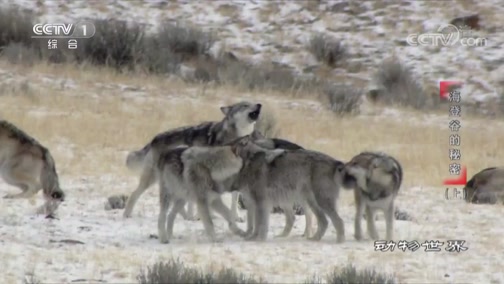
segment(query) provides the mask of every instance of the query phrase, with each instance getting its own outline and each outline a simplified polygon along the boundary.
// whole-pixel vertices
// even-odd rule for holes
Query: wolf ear
[[[221,112],[225,115],[227,115],[229,112],[231,108],[228,106],[224,106],[220,108]]]

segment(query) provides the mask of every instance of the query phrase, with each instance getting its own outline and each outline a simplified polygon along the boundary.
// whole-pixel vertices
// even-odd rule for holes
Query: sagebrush
[[[308,49],[315,58],[319,61],[326,64],[331,67],[337,67],[343,60],[347,54],[347,50],[341,41],[337,39],[327,35],[323,34],[316,34],[311,37],[308,47]]]
[[[329,284],[354,284],[358,283],[375,284],[393,284],[397,283],[396,279],[391,275],[386,274],[375,271],[377,270],[371,269],[358,270],[352,265],[350,264],[340,270],[336,268],[325,277],[323,282],[321,276],[314,276],[304,283],[309,284],[320,284],[324,282]]]
[[[385,103],[404,106],[409,106],[418,109],[422,109],[428,105],[428,98],[421,83],[418,76],[412,71],[412,69],[401,62],[397,59],[390,59],[382,62],[379,66],[375,74],[374,78],[378,86],[378,90],[375,95],[376,99]]]
[[[323,92],[326,96],[329,102],[329,106],[331,110],[335,113],[339,115],[351,114],[355,114],[359,113],[359,108],[361,103],[362,91],[363,90],[347,85],[329,84],[324,88]]]
[[[267,283],[260,279],[256,280],[256,279],[237,272],[234,269],[224,268],[217,272],[204,272],[198,269],[185,266],[185,264],[178,260],[168,260],[170,261],[156,263],[144,270],[138,275],[137,280],[142,284],[152,284],[156,283],[171,284],[186,284],[191,283],[210,284],[219,283],[228,284],[239,283],[244,284]]]

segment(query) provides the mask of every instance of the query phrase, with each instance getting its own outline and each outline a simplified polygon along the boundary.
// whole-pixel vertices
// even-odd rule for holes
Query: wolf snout
[[[256,109],[253,111],[249,113],[249,118],[254,121],[258,119],[261,109],[262,105],[260,104],[256,104]]]

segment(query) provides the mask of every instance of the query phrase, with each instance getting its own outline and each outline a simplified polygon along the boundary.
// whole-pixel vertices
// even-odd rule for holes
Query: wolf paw
[[[311,237],[306,238],[310,241],[320,241],[322,237],[320,236],[315,235]]]

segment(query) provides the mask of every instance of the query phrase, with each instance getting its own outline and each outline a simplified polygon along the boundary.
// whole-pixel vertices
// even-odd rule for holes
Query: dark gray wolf
[[[500,203],[504,202],[504,168],[498,167],[490,167],[492,168],[487,168],[474,175],[467,183],[464,188],[465,199],[467,203],[486,204],[493,204]]]
[[[281,207],[286,214],[287,223],[284,231],[280,236],[288,235],[292,227],[294,216],[293,204],[297,203],[310,208],[317,220],[318,227],[316,233],[308,239],[313,240],[321,240],[328,226],[326,213],[330,218],[337,232],[337,242],[344,242],[344,225],[336,209],[336,202],[338,198],[340,185],[342,181],[340,173],[344,164],[327,155],[315,151],[303,150],[284,150],[280,149],[272,150],[263,148],[256,144],[250,139],[242,139],[240,143],[236,144],[236,153],[244,160],[244,164],[232,186],[232,190],[239,190],[242,195],[247,207],[247,239],[264,241],[267,237],[269,225],[269,218],[272,206],[277,205]]]
[[[42,189],[45,200],[45,204],[37,210],[39,214],[46,214],[51,217],[65,197],[64,191],[60,188],[58,175],[56,171],[55,163],[49,150],[43,146],[32,137],[11,123],[5,120],[0,120],[0,172],[2,177],[5,182],[22,190],[22,192],[17,194],[7,194],[4,198],[12,199],[19,198],[30,198],[35,195]]]
[[[386,239],[393,240],[394,205],[394,201],[399,191],[403,177],[403,172],[400,163],[394,158],[384,153],[376,152],[362,152],[351,159],[344,167],[342,171],[343,177],[343,184],[345,188],[354,190],[355,201],[356,205],[355,226],[355,237],[358,241],[362,239],[361,221],[365,209],[366,215],[367,227],[369,236],[375,240],[379,239],[375,224],[375,214],[376,210],[383,210],[385,214],[386,226]]]
[[[242,102],[220,108],[225,117],[220,122],[204,122],[196,126],[180,127],[157,135],[146,145],[142,149],[129,153],[127,157],[126,164],[129,169],[136,170],[141,170],[141,174],[139,183],[135,191],[129,196],[123,216],[126,218],[131,216],[133,208],[138,199],[155,181],[154,169],[161,153],[179,146],[216,146],[225,144],[243,136],[253,134],[254,130],[254,126],[259,117],[261,110],[261,104],[255,104],[248,102]]]

